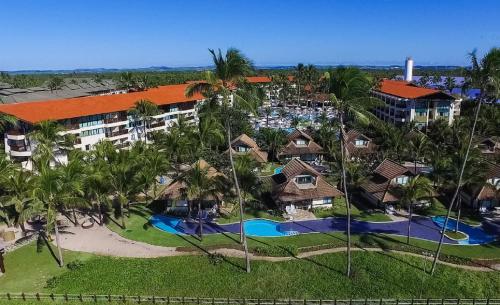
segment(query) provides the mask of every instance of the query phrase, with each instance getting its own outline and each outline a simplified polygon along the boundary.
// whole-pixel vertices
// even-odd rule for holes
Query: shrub
[[[224,262],[224,255],[223,255],[219,253],[209,253],[208,256],[209,263],[213,265],[218,265]]]
[[[298,255],[298,250],[297,246],[293,245],[288,245],[280,246],[272,245],[270,246],[267,245],[263,246],[258,246],[253,249],[253,252],[258,255],[265,256],[272,256],[276,257],[283,256],[294,256]]]
[[[67,268],[72,271],[81,268],[84,264],[83,262],[77,259],[77,260],[72,261],[67,264]]]

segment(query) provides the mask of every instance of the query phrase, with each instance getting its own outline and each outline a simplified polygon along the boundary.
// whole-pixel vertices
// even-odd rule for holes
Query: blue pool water
[[[253,220],[248,220],[244,222],[245,231],[248,236],[269,237],[279,237],[286,236],[295,235],[298,233],[292,229],[294,228],[284,223],[263,219],[251,219]]]
[[[282,172],[283,167],[284,166],[280,167],[274,169],[274,174],[278,174]]]
[[[179,218],[171,217],[163,215],[153,215],[150,219],[150,223],[157,228],[166,232],[174,234],[182,234],[185,232],[179,224],[183,221]]]
[[[462,240],[458,241],[459,244],[472,245],[483,244],[492,242],[495,240],[495,236],[487,234],[486,232],[479,227],[471,226],[461,222],[459,222],[458,226],[458,230],[468,235],[470,237],[466,240]],[[443,228],[445,220],[445,216],[436,216],[431,218],[439,227]],[[456,227],[457,220],[449,218],[447,228],[449,230],[454,230]]]

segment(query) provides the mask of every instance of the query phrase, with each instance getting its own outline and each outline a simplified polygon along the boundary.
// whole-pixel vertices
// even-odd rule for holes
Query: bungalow
[[[260,148],[254,140],[245,134],[243,134],[234,139],[231,143],[231,147],[233,154],[237,155],[248,154],[260,164],[267,162],[268,155],[266,151],[261,150]]]
[[[488,162],[488,170],[485,177],[485,183],[478,185],[467,185],[460,191],[460,197],[463,203],[480,212],[486,212],[490,209],[499,206],[500,196],[500,165]]]
[[[184,214],[188,213],[191,207],[191,203],[197,198],[192,198],[186,193],[187,186],[182,180],[174,180],[171,184],[166,187],[162,194],[160,194],[160,198],[167,201],[169,207],[167,211],[174,213]],[[212,178],[215,177],[224,177],[224,174],[218,171],[207,163],[205,160],[201,159],[188,167],[186,171],[197,166],[202,169],[207,170],[207,175]],[[217,204],[223,204],[223,194],[218,194],[214,196],[208,196],[203,200],[202,205],[203,208],[213,208]]]
[[[293,132],[288,135],[288,144],[279,152],[278,157],[281,160],[290,160],[294,158],[300,158],[300,160],[308,162],[321,161],[323,153],[323,149],[321,146],[314,142],[313,138],[308,134],[296,128]]]
[[[305,209],[331,207],[335,197],[343,196],[343,193],[326,181],[324,177],[309,165],[299,159],[293,159],[282,168],[281,172],[270,177],[271,189],[271,196],[280,209],[289,211],[296,208]]]
[[[401,195],[399,191],[399,187],[406,184],[414,175],[408,168],[397,163],[389,159],[385,159],[373,172],[369,179],[361,185],[362,195],[372,204],[378,206],[382,206],[387,204],[396,203],[401,199]]]
[[[371,138],[368,137],[356,130],[352,129],[346,133],[345,138],[346,147],[347,153],[347,157],[352,159],[356,159],[373,155],[376,151],[376,146]]]
[[[498,137],[489,137],[491,138],[486,138],[481,141],[477,146],[481,152],[481,154],[485,157],[489,159],[494,159],[499,156],[500,156],[500,138]]]

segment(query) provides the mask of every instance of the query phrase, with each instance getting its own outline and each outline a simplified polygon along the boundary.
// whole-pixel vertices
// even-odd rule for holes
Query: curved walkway
[[[87,229],[79,227],[70,226],[61,231],[61,244],[62,248],[73,251],[84,252],[116,257],[141,258],[150,258],[191,255],[200,255],[204,252],[199,251],[183,252],[177,251],[175,247],[170,247],[156,246],[127,239],[110,230],[106,227],[97,226]],[[345,252],[347,248],[341,247],[307,252],[301,253],[295,257],[280,257],[258,256],[250,253],[250,259],[272,262],[287,261],[298,259],[302,259],[319,255],[334,253]],[[211,253],[219,253],[229,257],[244,258],[244,251],[235,249],[222,248],[208,251]],[[428,259],[432,258],[413,253],[398,251],[388,251],[378,248],[368,248],[364,249],[356,248],[352,248],[353,251],[384,252],[406,255]],[[494,271],[500,269],[462,265],[458,265],[440,261],[441,264],[472,271]]]

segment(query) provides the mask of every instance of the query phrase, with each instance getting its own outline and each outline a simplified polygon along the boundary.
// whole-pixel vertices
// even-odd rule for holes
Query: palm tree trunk
[[[97,198],[98,209],[99,225],[102,226],[103,226],[103,218],[102,207],[99,196],[97,196],[96,200]]]
[[[63,267],[64,265],[62,250],[60,244],[60,236],[58,228],[57,219],[56,219],[54,224],[54,228],[56,240],[56,244],[58,252],[59,267]]]
[[[444,238],[445,233],[453,205],[457,198],[459,191],[461,187],[462,181],[463,176],[472,144],[474,134],[481,106],[482,99],[480,95],[476,109],[473,123],[472,128],[470,132],[468,144],[467,148],[462,165],[458,179],[455,191],[447,211],[447,213],[441,234],[439,243],[434,258],[430,274],[433,275],[436,267],[437,261],[438,261]]]
[[[72,208],[72,212],[74,221],[74,226],[77,227],[79,223],[78,222],[78,221],[76,213],[76,209],[74,208]]]
[[[122,228],[122,229],[126,229],[125,217],[124,212],[124,208],[123,199],[121,195],[119,199],[120,203],[120,214],[122,225],[121,224]]]
[[[244,213],[242,195],[241,197],[241,192],[238,181],[235,169],[232,151],[230,148],[231,137],[230,125],[228,121],[227,126],[227,134],[229,151],[229,155],[231,167],[232,172],[239,203],[240,217],[240,241],[243,245],[245,254],[246,270],[247,273],[250,273],[251,268],[250,267],[250,260],[249,256],[247,243],[244,226],[243,217]]]
[[[412,207],[412,203],[410,201],[409,208],[409,216],[408,221],[407,238],[407,244],[410,244],[411,228],[412,215],[413,211]]]
[[[339,116],[340,117],[341,139],[341,158],[342,180],[342,184],[344,192],[345,200],[346,200],[347,218],[346,228],[347,234],[347,264],[346,275],[350,278],[351,270],[351,227],[350,223],[351,213],[350,209],[351,209],[347,188],[346,172],[345,165],[345,142],[344,144],[345,139],[344,135],[343,118],[343,113],[341,112]]]
[[[199,228],[199,233],[200,241],[204,240],[203,239],[203,230],[202,215],[201,204],[201,200],[198,200],[198,210]]]
[[[458,196],[457,201],[458,199],[457,208],[458,209],[456,223],[455,232],[458,232],[459,228],[459,225],[461,213],[461,196]]]

